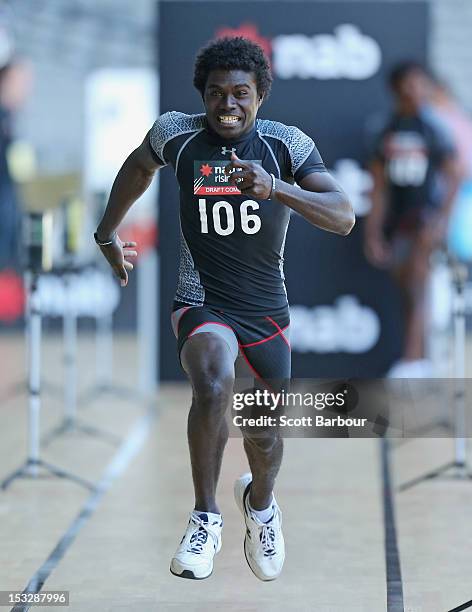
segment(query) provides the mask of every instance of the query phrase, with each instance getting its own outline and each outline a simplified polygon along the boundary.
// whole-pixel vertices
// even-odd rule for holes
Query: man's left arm
[[[226,172],[231,174],[229,183],[238,186],[242,194],[261,199],[275,199],[302,215],[309,223],[321,229],[343,235],[349,234],[355,222],[353,209],[346,194],[334,179],[327,171],[319,172],[310,172],[298,181],[299,187],[285,182],[277,178],[273,184],[272,176],[265,171],[260,164],[250,161],[240,160],[233,152],[230,164],[226,168]]]
[[[431,219],[424,229],[422,238],[431,243],[431,246],[435,246],[444,242],[447,233],[450,217],[456,198],[459,189],[465,175],[464,169],[460,163],[456,144],[448,127],[432,113],[431,117],[434,137],[432,146],[434,154],[439,163],[439,170],[443,184],[443,191],[441,204],[435,215]]]
[[[338,184],[328,172],[312,172],[299,181],[299,187],[277,179],[275,181],[275,189],[272,197],[299,213],[311,224],[321,229],[343,235],[349,234],[355,224],[355,218],[352,206],[346,194]]]
[[[450,216],[461,184],[464,179],[465,174],[459,160],[455,149],[452,143],[447,143],[443,146],[442,157],[442,162],[440,170],[444,186],[444,192],[441,204],[437,212],[426,225],[423,230],[420,239],[428,244],[432,247],[439,245],[445,241],[449,224]]]
[[[446,184],[444,197],[440,211],[441,216],[444,221],[445,225],[447,225],[457,194],[459,188],[464,178],[464,173],[460,166],[457,156],[452,156],[445,159],[442,166],[442,174]]]

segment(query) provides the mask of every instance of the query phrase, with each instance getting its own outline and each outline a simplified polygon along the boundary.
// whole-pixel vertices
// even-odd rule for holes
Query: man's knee
[[[184,347],[186,369],[192,385],[195,408],[204,411],[224,410],[228,404],[232,395],[234,383],[234,364],[228,347],[225,341],[211,334],[200,334],[189,339]]]
[[[209,369],[199,373],[192,381],[194,402],[197,408],[204,410],[209,409],[213,410],[218,409],[224,410],[227,406],[230,400],[233,391],[234,377],[231,372],[219,372],[213,369]]]

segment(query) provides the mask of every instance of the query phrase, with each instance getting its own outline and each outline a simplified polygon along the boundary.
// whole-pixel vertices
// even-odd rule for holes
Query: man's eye
[[[217,91],[214,91],[209,94],[212,96],[220,96],[222,95],[221,92]]]
[[[243,96],[247,95],[248,92],[245,90],[242,90],[238,91],[236,95],[239,96]]]

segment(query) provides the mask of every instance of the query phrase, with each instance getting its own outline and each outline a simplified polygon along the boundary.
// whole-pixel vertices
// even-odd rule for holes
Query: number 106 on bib
[[[208,217],[212,216],[214,230],[218,234],[224,236],[231,234],[235,228],[235,208],[229,202],[222,200],[210,205],[211,211],[207,211],[207,201],[203,198],[199,198],[199,209],[201,228],[202,233],[209,233],[209,221]],[[261,219],[257,214],[253,214],[253,211],[258,210],[260,206],[259,203],[253,200],[246,200],[241,203],[239,210],[242,231],[247,234],[255,234],[261,229]]]

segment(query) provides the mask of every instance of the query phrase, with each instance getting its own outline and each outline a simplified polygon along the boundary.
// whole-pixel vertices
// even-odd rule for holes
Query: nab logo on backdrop
[[[380,321],[376,312],[371,308],[360,304],[357,296],[345,295],[339,297],[333,305],[327,305],[311,307],[300,305],[294,305],[290,307],[291,327],[290,335],[292,350],[299,352],[335,353],[340,352],[358,354],[371,350],[376,344],[380,337]]]
[[[270,39],[260,34],[254,24],[248,23],[236,28],[221,27],[217,32],[217,37],[232,36],[243,36],[259,44],[271,60],[274,75],[281,79],[340,79],[363,80],[373,77],[381,67],[382,57],[380,45],[371,37],[363,33],[358,26],[351,24],[341,24],[335,28],[333,33],[318,34],[311,36],[296,33],[276,36]]]

